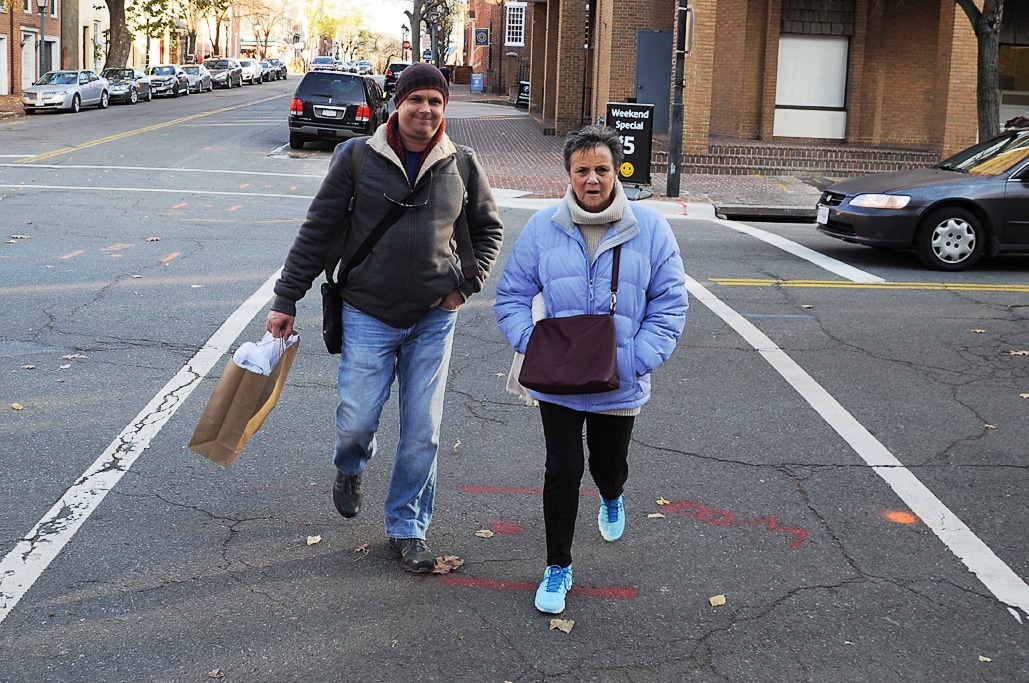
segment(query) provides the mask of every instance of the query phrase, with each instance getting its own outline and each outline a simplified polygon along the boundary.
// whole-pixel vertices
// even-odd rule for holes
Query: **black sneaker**
[[[338,512],[345,518],[353,518],[358,514],[362,500],[361,485],[361,474],[350,475],[337,471],[333,489],[333,501]]]
[[[435,565],[435,558],[432,552],[425,544],[424,539],[412,538],[401,539],[389,538],[389,545],[400,551],[401,564],[406,571],[420,573],[428,573],[432,571]]]

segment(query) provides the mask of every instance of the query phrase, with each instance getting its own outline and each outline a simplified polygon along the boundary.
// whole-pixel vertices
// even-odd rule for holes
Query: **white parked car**
[[[262,66],[257,60],[250,58],[241,58],[239,61],[242,67],[242,81],[249,84],[260,84],[262,81]]]
[[[109,82],[92,70],[61,70],[48,72],[38,79],[33,85],[23,89],[21,101],[26,114],[32,114],[45,109],[63,110],[77,112],[84,106],[96,106],[102,109],[107,108],[109,103]]]

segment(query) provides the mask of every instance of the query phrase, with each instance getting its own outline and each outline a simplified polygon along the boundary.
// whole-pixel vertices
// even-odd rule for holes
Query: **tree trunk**
[[[125,66],[131,51],[133,37],[126,24],[125,15],[125,0],[106,0],[110,18],[110,43],[104,68],[120,68]]]
[[[979,137],[982,141],[1000,133],[999,109],[1000,105],[999,82],[999,36],[1003,14],[1004,0],[984,0],[982,11],[971,0],[954,0],[965,13],[971,24],[977,39],[977,106]]]

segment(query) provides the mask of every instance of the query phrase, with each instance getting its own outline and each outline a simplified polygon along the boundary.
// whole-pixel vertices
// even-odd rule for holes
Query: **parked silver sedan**
[[[202,64],[197,65],[187,65],[183,66],[189,81],[189,91],[198,93],[213,91],[213,84],[212,75],[209,69]]]
[[[48,109],[78,112],[84,106],[96,106],[102,109],[107,108],[110,98],[108,81],[92,70],[63,70],[47,72],[32,85],[23,89],[21,101],[26,114],[34,114],[38,111]]]

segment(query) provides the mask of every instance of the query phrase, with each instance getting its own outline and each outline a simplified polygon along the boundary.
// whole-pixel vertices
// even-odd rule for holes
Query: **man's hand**
[[[295,317],[272,310],[274,311],[269,311],[266,321],[266,330],[271,333],[274,338],[289,338],[293,333],[293,328]]]
[[[441,301],[439,307],[445,310],[454,311],[458,310],[464,304],[464,298],[458,290],[451,290]]]

